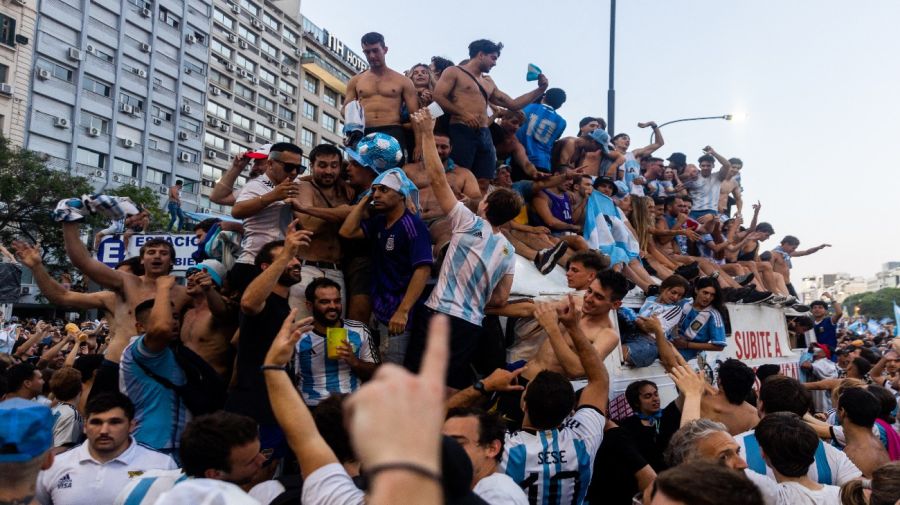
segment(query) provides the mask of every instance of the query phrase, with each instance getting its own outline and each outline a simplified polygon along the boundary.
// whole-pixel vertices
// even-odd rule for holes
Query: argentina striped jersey
[[[333,394],[352,393],[361,385],[361,381],[345,361],[328,359],[326,349],[326,337],[313,330],[302,335],[296,345],[294,357],[294,366],[298,380],[297,387],[307,405],[315,406]],[[351,320],[343,320],[343,327],[347,329],[348,339],[359,360],[371,363],[375,361],[372,353],[369,330],[363,323]]]

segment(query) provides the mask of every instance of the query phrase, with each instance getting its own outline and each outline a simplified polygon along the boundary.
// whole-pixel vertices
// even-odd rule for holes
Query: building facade
[[[202,158],[203,114],[206,101],[211,3],[207,0],[112,1],[40,0],[36,30],[34,64],[30,76],[29,111],[26,128],[26,148],[42,153],[49,166],[89,178],[97,190],[127,184],[152,187],[164,198],[168,187],[179,179],[184,181],[183,201],[185,210],[193,210],[198,198]]]
[[[32,67],[33,45],[36,15],[34,0],[9,0],[0,4],[0,133],[14,144],[20,146],[24,145],[30,80],[29,75]]]

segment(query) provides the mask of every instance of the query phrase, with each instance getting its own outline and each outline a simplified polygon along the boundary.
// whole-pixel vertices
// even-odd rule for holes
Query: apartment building
[[[9,0],[0,4],[0,133],[14,144],[20,146],[24,144],[25,130],[30,83],[29,74],[32,65],[33,43],[36,15],[34,0]]]

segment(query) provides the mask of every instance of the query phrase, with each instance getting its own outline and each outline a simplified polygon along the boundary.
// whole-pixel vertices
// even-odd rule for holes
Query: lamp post
[[[611,138],[614,134],[615,112],[614,66],[615,68],[615,30],[616,8],[616,0],[610,0],[610,24],[609,63],[608,107],[607,130]]]
[[[733,120],[733,115],[729,114],[724,114],[726,115],[688,118],[678,119],[666,122],[659,125],[658,124],[658,128],[675,123],[693,121],[706,120],[723,119],[729,121]],[[651,132],[650,137],[650,141],[652,144],[653,140],[654,132]]]

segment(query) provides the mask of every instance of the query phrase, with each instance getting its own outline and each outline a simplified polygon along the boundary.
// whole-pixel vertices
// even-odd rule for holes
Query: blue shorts
[[[690,219],[698,220],[702,217],[708,215],[714,215],[714,216],[718,214],[718,212],[711,210],[692,210],[689,214]]]
[[[659,357],[658,349],[655,341],[644,335],[636,335],[626,339],[623,345],[627,346],[629,353],[628,362],[635,367],[646,367],[652,365],[655,360]]]
[[[460,123],[450,123],[448,132],[452,147],[451,156],[455,164],[470,169],[477,179],[485,179],[494,180],[496,173],[496,152],[489,129],[485,128],[474,129]]]

